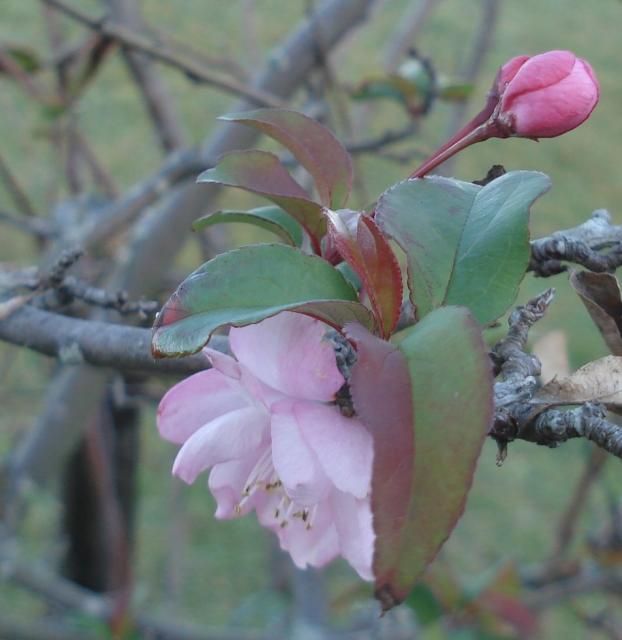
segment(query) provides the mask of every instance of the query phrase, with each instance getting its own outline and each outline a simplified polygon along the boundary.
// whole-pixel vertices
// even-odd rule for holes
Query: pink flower
[[[498,78],[497,91],[501,98],[497,118],[499,124],[507,128],[508,134],[531,138],[554,137],[574,129],[587,119],[597,104],[599,97],[599,85],[594,72],[588,62],[567,51],[551,51],[533,57],[521,56],[514,58],[503,66]]]
[[[254,325],[231,329],[229,336],[231,349],[236,358],[205,348],[214,368],[196,374],[176,385],[162,399],[158,412],[158,426],[162,437],[182,445],[173,466],[173,473],[189,484],[202,472],[211,468],[208,485],[217,502],[216,518],[227,519],[255,511],[260,523],[277,533],[282,549],[288,551],[297,567],[322,566],[341,554],[364,579],[370,579],[374,539],[369,495],[373,452],[371,435],[356,418],[345,417],[332,402],[345,381],[337,366],[333,346],[325,337],[328,327],[321,322],[299,314],[286,312]]]
[[[599,100],[599,83],[589,63],[568,51],[550,51],[532,57],[520,56],[511,59],[500,68],[484,109],[418,168],[410,177],[421,177],[456,153],[470,145],[494,137],[503,138],[514,136],[534,139],[557,136],[576,128],[589,117]]]

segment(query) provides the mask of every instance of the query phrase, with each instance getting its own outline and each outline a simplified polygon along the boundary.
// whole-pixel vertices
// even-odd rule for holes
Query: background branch
[[[78,22],[91,29],[116,40],[123,45],[146,54],[159,61],[182,71],[194,81],[208,84],[233,95],[242,96],[256,105],[270,107],[282,107],[283,103],[272,95],[267,90],[256,87],[247,86],[230,77],[206,69],[203,65],[167,49],[159,43],[154,43],[147,37],[125,26],[106,19],[95,19],[73,6],[61,0],[40,0]]]

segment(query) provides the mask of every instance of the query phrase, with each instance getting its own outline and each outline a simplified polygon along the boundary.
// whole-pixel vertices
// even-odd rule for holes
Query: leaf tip
[[[401,603],[404,599],[398,597],[389,583],[385,583],[376,588],[374,592],[374,597],[379,601],[381,608],[381,616],[383,616],[393,608]]]

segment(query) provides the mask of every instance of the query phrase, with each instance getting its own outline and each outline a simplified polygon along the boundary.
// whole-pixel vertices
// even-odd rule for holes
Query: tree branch
[[[569,262],[581,265],[594,272],[604,272],[613,271],[622,264],[622,225],[611,225],[611,216],[607,210],[600,209],[593,212],[587,221],[573,228],[558,231],[550,235],[531,242],[532,255],[529,270],[542,277],[546,277],[566,271],[568,267],[561,262]],[[604,249],[608,249],[608,253],[600,253]]]
[[[622,458],[622,427],[606,420],[606,410],[601,405],[589,402],[570,410],[551,408],[538,413],[534,411],[535,404],[531,402],[538,385],[541,366],[537,357],[525,351],[529,328],[543,317],[554,296],[554,289],[549,289],[513,312],[508,320],[510,328],[507,337],[498,343],[493,350],[491,357],[501,380],[495,383],[495,419],[489,435],[496,440],[499,447],[499,463],[505,459],[508,442],[519,439],[550,447],[555,447],[570,439],[581,437],[587,438],[612,455]]]
[[[0,321],[0,339],[12,344],[25,347],[45,355],[58,358],[60,362],[68,364],[86,363],[100,367],[108,367],[123,371],[140,371],[157,374],[167,374],[188,375],[204,369],[210,366],[206,358],[200,354],[180,359],[154,359],[150,353],[151,330],[99,321],[74,318],[42,310],[29,305],[22,307]],[[216,335],[210,342],[211,347],[224,352],[228,352],[227,339]]]
[[[201,64],[182,56],[158,43],[154,43],[147,37],[128,28],[121,24],[115,23],[105,18],[96,19],[61,0],[40,0],[76,21],[93,30],[109,37],[123,45],[146,54],[159,61],[182,71],[192,80],[205,83],[237,96],[241,96],[258,105],[269,107],[284,107],[283,103],[278,99],[265,90],[245,85],[227,76],[208,70]]]

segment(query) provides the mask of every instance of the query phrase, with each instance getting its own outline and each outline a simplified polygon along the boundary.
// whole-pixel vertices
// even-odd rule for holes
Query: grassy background
[[[551,176],[554,188],[533,207],[532,230],[534,237],[582,222],[593,209],[604,207],[621,223],[622,184],[618,159],[622,136],[622,83],[620,79],[622,4],[619,0],[504,0],[499,23],[470,111],[480,105],[498,66],[511,56],[558,48],[570,49],[590,60],[601,80],[602,102],[586,125],[568,135],[536,144],[525,140],[491,141],[464,152],[453,172],[467,181],[482,176],[493,162],[511,169],[540,169]],[[137,555],[137,599],[144,609],[186,616],[200,623],[225,624],[234,616],[256,622],[281,606],[260,592],[266,585],[268,542],[252,518],[222,523],[212,520],[213,503],[202,482],[181,490],[168,476],[175,450],[155,437],[152,407],[144,413]],[[575,441],[554,452],[519,443],[512,446],[506,464],[497,468],[493,443],[486,444],[466,512],[443,553],[464,576],[473,576],[508,558],[524,564],[543,558],[552,545],[551,531],[582,468],[586,448]],[[143,114],[142,105],[119,57],[114,55],[79,104],[80,122],[97,152],[119,185],[125,188],[160,165],[161,154]],[[50,121],[42,109],[28,101],[10,82],[0,81],[0,149],[42,213],[63,193],[63,168],[46,139]],[[251,69],[254,63],[241,31],[247,2],[144,0],[143,5],[148,21],[206,53],[229,56]],[[52,364],[30,353],[0,344],[0,454],[5,454],[36,417]],[[451,75],[459,68],[480,11],[477,0],[443,0],[416,45],[432,58],[440,71]],[[334,60],[338,78],[352,83],[381,70],[383,49],[407,4],[405,0],[386,1],[376,16]],[[560,327],[567,333],[572,364],[577,366],[606,352],[601,340],[562,275],[553,280],[559,294],[549,315],[533,332],[534,338]],[[192,84],[172,70],[161,70],[173,92],[189,141],[197,144],[210,132],[216,116],[227,110],[231,98]],[[58,505],[51,487],[32,491],[28,515],[21,531],[25,556],[53,561],[61,549],[56,533]],[[3,0],[0,7],[0,42],[21,42],[44,51],[47,45],[36,1]],[[305,1],[263,0],[257,3],[257,41],[266,53],[303,14]],[[356,164],[372,197],[406,175],[408,169],[370,156]],[[605,516],[605,491],[616,491],[621,479],[619,461],[611,461],[582,523],[582,531],[595,529]],[[15,231],[0,227],[0,261],[27,264],[37,261],[32,243]],[[437,104],[416,144],[428,150],[444,138],[449,107]],[[584,637],[569,612],[562,610],[546,616],[542,637]],[[22,593],[0,583],[0,610],[25,615],[42,611],[38,604]],[[398,125],[405,117],[395,105],[378,105],[361,134],[362,138]],[[333,593],[354,582],[354,576],[344,565],[329,569]],[[552,284],[528,278],[521,294],[522,300]],[[197,252],[192,244],[179,260],[186,271],[196,266]],[[96,0],[76,0],[76,6],[97,12]],[[12,203],[0,186],[0,209],[11,209]],[[252,203],[231,193],[227,205]],[[67,22],[67,33],[77,35],[80,29]],[[176,559],[171,571],[171,548]]]

